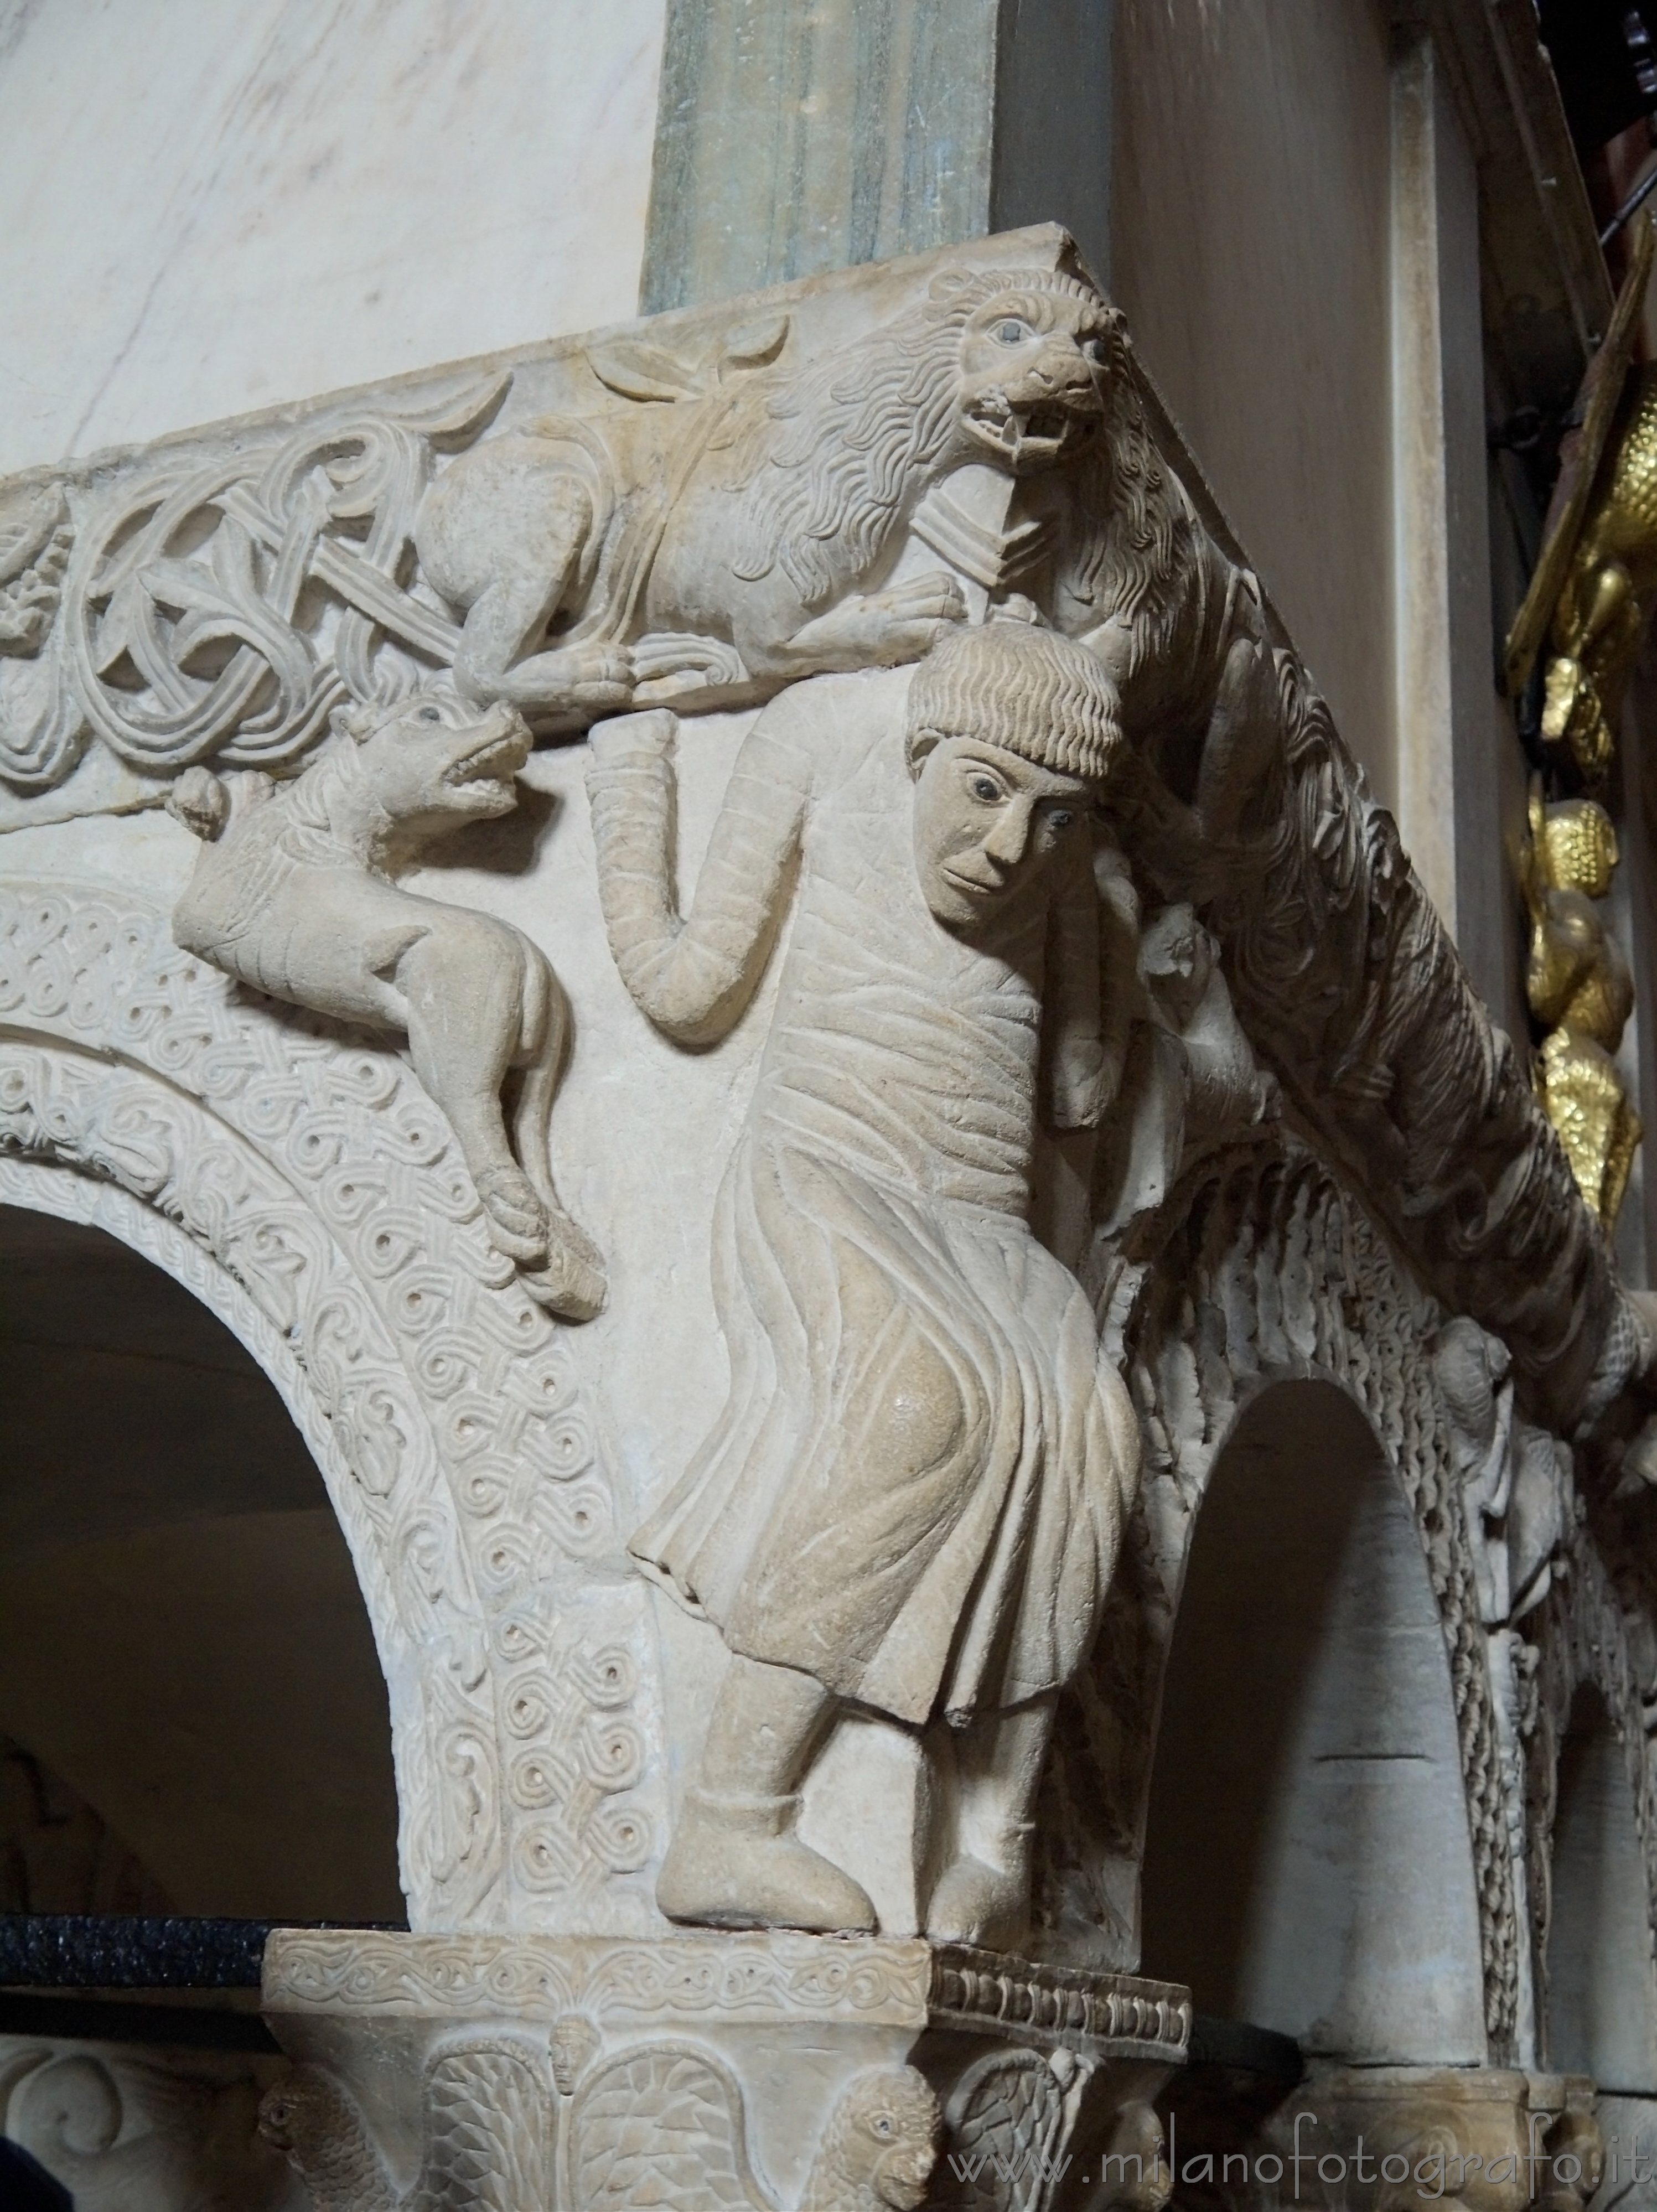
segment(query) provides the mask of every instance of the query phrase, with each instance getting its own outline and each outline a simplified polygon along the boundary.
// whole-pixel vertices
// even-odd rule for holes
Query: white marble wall
[[[665,0],[0,0],[0,473],[367,380],[630,316],[635,309],[651,163]]]

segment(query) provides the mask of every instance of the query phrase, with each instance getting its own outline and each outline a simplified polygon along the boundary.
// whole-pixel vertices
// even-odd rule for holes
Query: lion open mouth
[[[1016,471],[1051,465],[1089,439],[1099,426],[1097,412],[1079,412],[1051,401],[1017,406],[1004,392],[993,392],[981,397],[965,418],[968,428],[980,441],[988,446]]]

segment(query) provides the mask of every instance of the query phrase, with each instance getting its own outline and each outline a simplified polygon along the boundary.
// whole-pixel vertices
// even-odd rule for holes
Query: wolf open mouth
[[[523,734],[509,730],[492,735],[446,769],[443,781],[451,787],[465,787],[473,785],[501,785],[510,781],[527,759],[528,745]]]

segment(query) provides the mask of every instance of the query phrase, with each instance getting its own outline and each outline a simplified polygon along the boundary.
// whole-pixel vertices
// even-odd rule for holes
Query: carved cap
[[[912,757],[919,737],[974,736],[1056,772],[1102,781],[1123,740],[1118,694],[1096,657],[1083,647],[1049,629],[1020,621],[1003,620],[950,629],[918,666],[907,696],[907,737]]]

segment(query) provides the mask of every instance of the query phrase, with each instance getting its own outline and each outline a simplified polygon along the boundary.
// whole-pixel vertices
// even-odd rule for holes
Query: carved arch
[[[1648,1974],[1657,1971],[1657,1746],[1652,1736],[1657,1711],[1657,1610],[1645,1561],[1637,1549],[1621,1540],[1632,1532],[1578,1527],[1565,1574],[1554,1579],[1543,1607],[1522,1624],[1532,1681],[1526,1751],[1528,1929],[1539,2020],[1548,2021],[1562,1773],[1575,1710],[1586,1692],[1598,1706],[1606,1738],[1597,1748],[1608,1762],[1621,1765],[1625,1788],[1614,1791],[1621,1803],[1601,1810],[1619,1820],[1630,1816],[1644,1876],[1645,1938],[1642,1963]]]
[[[1093,1662],[1062,1713],[1047,1814],[1063,1839],[1047,1876],[1043,1917],[1073,1925],[1079,1911],[1104,1930],[1113,1964],[1132,1969],[1138,1960],[1137,1887],[1162,1686],[1179,1595],[1200,1505],[1223,1444],[1249,1404],[1278,1382],[1331,1384],[1352,1401],[1371,1431],[1414,1522],[1446,1642],[1478,1909],[1486,2030],[1493,2063],[1513,2051],[1521,1986],[1508,1797],[1460,1486],[1429,1354],[1447,1315],[1404,1268],[1379,1231],[1321,1161],[1293,1139],[1247,1146],[1206,1164],[1164,1210],[1155,1249],[1110,1261],[1096,1287],[1109,1350],[1120,1359],[1141,1422],[1145,1452],[1138,1510]]]
[[[644,1784],[656,1718],[652,1654],[643,1607],[606,1585],[602,1618],[592,1602],[597,1558],[615,1541],[610,1494],[567,1343],[491,1247],[447,1127],[395,1050],[258,999],[176,949],[165,915],[108,885],[9,883],[0,895],[0,1156],[6,1195],[110,1229],[179,1276],[228,1322],[282,1394],[318,1460],[356,1567],[390,1691],[403,1879],[415,1928],[489,1926],[629,1931],[652,1923],[646,1879],[658,1823]]]

